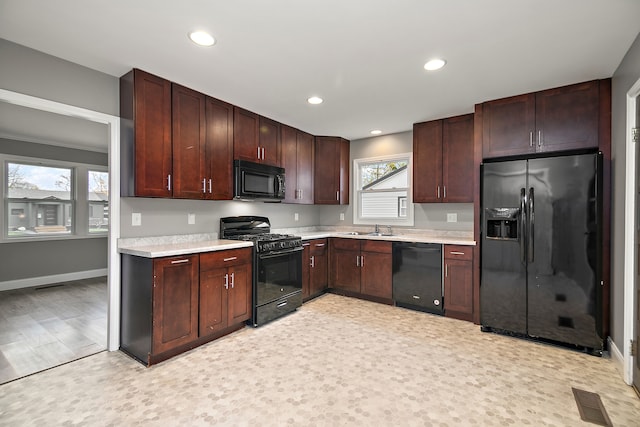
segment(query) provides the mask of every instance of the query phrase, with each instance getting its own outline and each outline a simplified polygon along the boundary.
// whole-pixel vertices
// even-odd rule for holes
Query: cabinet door
[[[205,105],[206,117],[206,155],[207,169],[206,181],[207,189],[206,198],[216,200],[231,200],[233,196],[233,152],[234,118],[232,105],[207,96]]]
[[[472,272],[472,262],[470,261],[455,259],[445,259],[445,274],[444,283],[445,287],[444,292],[445,311],[454,311],[471,315],[473,312],[473,295]]]
[[[498,157],[531,153],[535,152],[535,94],[526,94],[483,103],[483,158]]]
[[[552,89],[536,93],[536,109],[537,151],[543,152],[587,148],[597,148],[599,143],[599,83],[594,81]]]
[[[228,284],[227,268],[217,268],[200,272],[199,311],[199,335],[204,336],[226,328],[228,324],[228,292],[227,288]]]
[[[228,325],[234,325],[245,321],[251,318],[252,296],[252,268],[250,263],[246,263],[229,268],[228,311]]]
[[[338,179],[340,172],[339,167],[340,151],[339,138],[329,137],[316,137],[315,151],[314,196],[316,204],[339,204],[339,184]]]
[[[277,122],[261,116],[259,122],[259,137],[260,157],[259,161],[271,165],[280,166],[280,124]]]
[[[439,202],[442,195],[442,120],[437,120],[413,125],[413,168],[414,172],[413,181],[413,201],[417,203],[424,203]]]
[[[356,240],[346,239],[332,239],[330,245],[330,271],[329,286],[333,288],[345,290],[360,293],[360,242]]]
[[[125,168],[135,171],[133,177],[123,178],[123,188],[135,187],[134,194],[125,191],[123,195],[131,195],[147,197],[171,197],[172,153],[171,108],[171,82],[136,69],[133,73],[133,91],[123,90],[121,110],[130,109],[129,105],[123,105],[130,102],[133,106],[133,113],[132,117],[134,129],[133,138],[129,135],[122,135],[123,144],[133,145],[133,148],[123,146],[123,155],[132,149],[134,153],[132,163]],[[128,179],[134,179],[133,186],[129,185]],[[130,115],[123,113],[123,118]],[[129,173],[123,169],[123,173]]]
[[[205,95],[174,83],[172,89],[173,169],[173,198],[181,198],[200,199],[204,198],[207,188],[206,184],[205,145]]]
[[[314,136],[304,132],[297,131],[297,162],[296,166],[297,184],[296,188],[298,189],[297,202],[303,204],[313,204],[314,202]]]
[[[361,293],[372,296],[389,299],[392,298],[392,242],[368,241],[362,242],[361,265]]]
[[[234,159],[245,160],[255,162],[259,161],[258,143],[259,139],[259,116],[252,112],[242,109],[238,107],[234,107],[234,132],[233,136],[234,144]]]
[[[195,340],[198,336],[198,265],[198,255],[190,255],[192,256],[164,258],[154,260],[153,320],[153,334],[152,353],[158,354]]]
[[[311,294],[310,286],[311,264],[311,259],[310,250],[311,242],[308,241],[303,243],[302,264],[302,298],[304,299],[308,298]]]
[[[324,291],[327,287],[328,281],[328,256],[327,239],[318,239],[312,241],[310,250],[312,261],[309,281],[310,281],[309,289],[310,295],[316,295]]]
[[[448,203],[457,202],[463,202],[472,203],[474,199],[474,188],[473,147],[474,119],[472,114],[443,120],[442,137],[442,170],[443,196],[441,200]]]
[[[281,159],[280,164],[285,170],[285,198],[283,201],[286,203],[297,203],[298,187],[297,158],[298,154],[297,149],[297,130],[291,127],[283,125],[281,128]]]

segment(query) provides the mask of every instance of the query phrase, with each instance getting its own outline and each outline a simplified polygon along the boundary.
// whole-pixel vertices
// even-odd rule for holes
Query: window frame
[[[414,205],[412,201],[413,171],[413,153],[408,153],[390,154],[388,155],[355,159],[353,161],[353,176],[352,180],[353,190],[353,225],[372,225],[376,224],[398,226],[414,226]],[[381,162],[393,162],[396,161],[407,161],[407,174],[406,217],[390,218],[374,218],[362,217],[360,212],[361,208],[361,192],[378,193],[382,193],[392,191],[404,190],[404,188],[388,190],[361,190],[362,186],[362,178],[361,167],[366,164]]]
[[[2,231],[0,235],[0,243],[40,241],[53,240],[67,240],[89,238],[101,238],[108,237],[108,227],[102,232],[89,232],[89,212],[88,171],[93,171],[109,173],[108,166],[88,163],[71,162],[59,160],[15,155],[0,153],[0,170],[3,182],[2,189],[2,209],[0,213],[0,224],[2,224]],[[70,196],[72,223],[70,233],[58,234],[48,234],[24,236],[9,236],[9,204],[17,199],[8,198],[8,163],[14,163],[37,166],[70,169],[72,177]],[[108,203],[112,199],[109,194]]]

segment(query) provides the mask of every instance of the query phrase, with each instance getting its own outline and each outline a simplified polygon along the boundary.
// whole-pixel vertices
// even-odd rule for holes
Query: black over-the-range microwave
[[[234,198],[242,200],[281,201],[285,196],[285,169],[279,167],[263,164],[240,160],[234,160]]]

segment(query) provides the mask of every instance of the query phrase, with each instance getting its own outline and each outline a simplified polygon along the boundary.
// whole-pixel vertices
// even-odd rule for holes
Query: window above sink
[[[354,213],[353,224],[376,224],[413,226],[414,221],[411,185],[412,179],[412,153],[405,153],[379,157],[355,159],[353,164],[354,176],[353,182],[354,188]]]

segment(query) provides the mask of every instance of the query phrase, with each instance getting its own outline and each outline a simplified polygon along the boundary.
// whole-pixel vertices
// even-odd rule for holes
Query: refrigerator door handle
[[[528,244],[528,259],[529,263],[534,263],[534,226],[535,218],[534,195],[534,190],[532,186],[529,190],[528,207]]]
[[[526,229],[526,220],[527,216],[526,211],[526,189],[521,187],[520,194],[520,227],[519,234],[520,248],[521,262],[524,263],[526,262],[526,245],[525,241]]]

